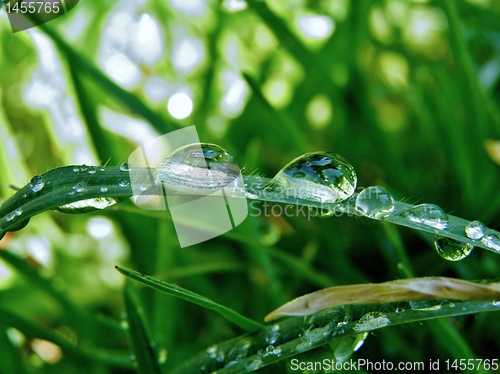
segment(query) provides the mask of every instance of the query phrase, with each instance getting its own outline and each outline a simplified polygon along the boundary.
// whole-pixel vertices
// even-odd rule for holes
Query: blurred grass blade
[[[144,275],[132,270],[117,266],[115,268],[122,274],[147,286],[170,295],[186,300],[203,307],[215,311],[228,320],[245,330],[250,331],[254,331],[263,328],[261,324],[241,315],[236,312],[205,297],[188,290],[182,288],[178,286],[161,281],[149,276]]]
[[[267,113],[269,119],[269,123],[274,123],[274,125],[281,129],[284,136],[288,137],[292,143],[294,148],[304,153],[309,150],[305,135],[302,130],[304,126],[301,126],[290,116],[283,111],[278,111],[268,102],[255,79],[245,72],[241,74],[250,87],[260,104]]]
[[[161,134],[178,129],[177,125],[165,117],[160,115],[147,106],[138,96],[125,90],[112,81],[93,64],[90,60],[75,49],[63,39],[48,25],[45,24],[38,27],[49,36],[69,60],[79,65],[71,67],[82,73],[86,73],[99,89],[104,91],[111,97],[119,101],[130,110],[140,115],[145,119]]]
[[[0,366],[0,372],[5,373],[12,373],[23,374],[27,372],[22,360],[19,349],[15,347],[11,340],[9,338],[7,331],[8,326],[1,322],[0,323],[0,351],[2,354],[2,362]]]
[[[41,327],[34,323],[5,309],[0,309],[0,319],[3,325],[15,328],[28,337],[41,339],[49,341],[60,347],[66,353],[76,358],[85,360],[91,362],[97,361],[107,365],[130,369],[133,367],[129,354],[125,354],[121,352],[108,352],[102,349],[91,349],[80,347],[76,345],[64,338],[59,334],[45,328]]]
[[[143,374],[161,374],[160,367],[153,348],[154,344],[147,331],[142,310],[139,304],[138,298],[135,290],[130,282],[127,283],[124,289],[124,300],[128,323],[129,338],[130,344],[135,355],[135,359],[138,366],[138,373]]]
[[[68,321],[74,329],[84,336],[91,337],[95,336],[94,324],[90,316],[86,313],[84,309],[80,308],[53,287],[51,280],[43,276],[26,261],[8,251],[0,250],[0,258],[9,264],[21,274],[29,280],[32,285],[39,288],[56,300],[64,309],[68,317]]]

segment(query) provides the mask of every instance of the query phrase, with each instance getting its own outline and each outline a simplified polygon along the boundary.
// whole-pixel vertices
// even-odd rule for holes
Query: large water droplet
[[[489,248],[500,252],[500,237],[494,234],[490,234],[485,236],[481,239],[481,242]]]
[[[483,223],[479,221],[476,220],[469,223],[465,228],[465,232],[468,238],[475,240],[478,240],[482,239],[485,234],[485,227]]]
[[[415,206],[408,210],[403,214],[406,218],[414,222],[423,224],[439,229],[446,229],[448,226],[448,217],[446,213],[439,207],[433,204],[422,204]]]
[[[85,213],[97,210],[105,209],[118,203],[118,200],[111,197],[100,197],[96,198],[88,199],[78,201],[68,204],[63,205],[57,208],[57,210],[66,213]]]
[[[357,196],[355,206],[356,210],[368,217],[372,218],[381,219],[386,218],[394,209],[394,198],[385,188],[377,186],[371,186],[361,191]]]
[[[458,261],[463,259],[467,257],[472,251],[474,247],[471,244],[462,242],[452,239],[435,235],[434,245],[438,254],[443,258],[449,261]]]
[[[234,190],[244,183],[240,179],[240,170],[233,162],[233,156],[218,145],[206,143],[196,143],[181,147],[175,151],[168,157],[155,169],[154,178],[156,184],[164,183],[170,187],[174,187],[200,189],[204,190],[208,189],[215,190],[230,187]]]
[[[342,157],[336,154],[328,152],[311,152],[303,155],[293,160],[282,168],[282,169],[267,186],[272,190],[300,199],[315,201],[323,203],[335,203],[343,201],[351,197],[355,190],[357,179],[354,169],[351,164]]]
[[[353,328],[354,331],[359,332],[365,332],[380,328],[389,325],[391,322],[388,317],[384,314],[379,312],[371,312],[364,315],[360,318],[358,322]]]
[[[131,165],[128,163],[125,162],[120,165],[120,170],[123,171],[130,171],[131,169]]]
[[[41,190],[42,190],[45,185],[45,181],[44,181],[42,176],[38,175],[36,175],[31,179],[30,183],[30,187],[31,191],[35,193],[40,191]]]

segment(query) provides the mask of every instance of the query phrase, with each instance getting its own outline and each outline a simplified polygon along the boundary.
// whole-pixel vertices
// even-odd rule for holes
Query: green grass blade
[[[257,82],[248,73],[242,73],[243,78],[245,79],[260,104],[267,114],[270,123],[274,123],[274,126],[282,129],[282,134],[288,137],[293,144],[294,148],[305,153],[308,149],[307,138],[303,132],[301,127],[293,118],[289,116],[283,111],[277,111],[268,101],[264,96]]]
[[[308,352],[314,349],[346,337],[359,335],[361,340],[367,337],[362,335],[378,329],[399,325],[410,324],[440,318],[464,315],[490,311],[498,311],[500,306],[499,302],[473,301],[450,303],[443,301],[438,307],[430,308],[414,309],[408,304],[395,303],[335,308],[318,312],[309,316],[282,319],[263,330],[252,334],[247,334],[220,344],[211,347],[188,359],[183,366],[176,368],[173,373],[178,374],[190,372],[197,372],[204,366],[209,373],[213,370],[218,374],[229,374],[244,373],[260,369],[282,360]],[[209,353],[217,352],[218,356],[226,357],[225,363],[215,362]],[[235,356],[233,352],[244,344],[246,348],[246,355]],[[270,347],[269,340],[274,336],[274,342]]]
[[[147,331],[143,314],[142,309],[139,305],[138,297],[135,293],[136,291],[131,283],[127,282],[124,291],[125,310],[127,314],[129,337],[130,344],[135,355],[135,359],[138,366],[138,373],[145,374],[160,374],[161,370],[153,346],[153,342]]]
[[[0,206],[0,239],[9,231],[17,230],[31,217],[44,211],[57,208],[65,204],[88,199],[108,197],[121,199],[132,196],[132,189],[130,185],[130,177],[128,173],[121,171],[119,167],[99,167],[99,171],[92,174],[85,172],[75,172],[72,166],[53,169],[42,175],[46,186],[40,191],[33,193],[29,184],[20,189],[17,193]],[[355,209],[355,204],[358,193],[354,193],[349,199],[337,204],[326,204],[315,201],[299,199],[266,189],[265,186],[272,180],[268,178],[244,176],[247,194],[253,199],[270,202],[298,205],[304,208],[328,209],[336,213],[352,216],[365,217]],[[453,239],[464,243],[468,243],[475,247],[480,247],[499,255],[500,250],[490,247],[478,240],[472,240],[465,235],[465,228],[470,221],[448,214],[448,226],[445,230],[438,228],[406,218],[404,213],[415,206],[411,204],[395,201],[394,210],[384,220],[391,223],[407,227],[431,234]],[[136,178],[150,180],[149,168],[137,168]],[[495,235],[500,237],[500,232],[487,228],[484,235]],[[175,193],[190,195],[203,194],[206,192],[195,192],[186,190]],[[85,190],[75,193],[75,186],[79,183],[85,183]],[[19,208],[23,211],[22,215],[12,214]]]
[[[170,284],[125,268],[117,266],[115,268],[122,274],[143,284],[154,289],[165,293],[188,301],[208,309],[215,311],[228,320],[245,330],[250,331],[254,331],[263,328],[261,324],[241,315],[234,311],[207,298],[173,284]]]

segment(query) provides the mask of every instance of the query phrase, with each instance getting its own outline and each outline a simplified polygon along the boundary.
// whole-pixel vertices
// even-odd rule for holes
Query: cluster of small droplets
[[[500,252],[500,237],[495,234],[486,234],[486,228],[482,222],[476,220],[469,223],[465,228],[465,233],[467,237],[476,241],[480,241],[484,245],[491,249],[496,250],[494,251]]]

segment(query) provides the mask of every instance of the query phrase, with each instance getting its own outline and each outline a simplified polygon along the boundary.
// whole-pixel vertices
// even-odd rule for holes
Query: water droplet
[[[88,171],[89,174],[95,174],[97,170],[98,169],[94,166],[89,166]]]
[[[100,191],[104,193],[108,191],[108,187],[102,187],[101,186]]]
[[[206,351],[209,356],[209,358],[214,359],[216,358],[217,348],[217,346],[215,345],[208,347]]]
[[[126,187],[130,185],[130,182],[127,180],[123,180],[121,181],[117,184],[121,187]]]
[[[164,347],[160,347],[157,353],[157,358],[158,362],[160,365],[164,364],[167,360],[167,355],[168,357],[167,351]]]
[[[30,187],[31,191],[35,193],[40,191],[41,190],[42,190],[45,185],[45,181],[44,181],[42,176],[38,175],[36,175],[31,179],[30,183]]]
[[[355,352],[360,349],[366,339],[368,335],[368,332],[366,332],[355,335],[355,337],[353,351]]]
[[[405,309],[401,307],[397,307],[395,310],[396,313],[401,313],[405,311]]]
[[[239,187],[244,185],[241,176],[240,169],[234,163],[232,155],[218,145],[206,143],[196,143],[181,147],[175,151],[168,157],[155,169],[154,178],[156,184],[164,183],[170,187],[175,187],[199,189],[205,190],[208,189],[214,190],[229,187],[236,191]]]
[[[371,312],[364,315],[360,318],[358,322],[353,328],[354,331],[359,332],[366,332],[386,326],[390,324],[391,322],[385,314],[378,312]]]
[[[8,222],[12,221],[16,216],[14,212],[12,212],[8,213],[5,217],[5,221]]]
[[[88,166],[84,164],[83,163],[80,167],[80,171],[82,172],[86,172],[88,170]]]
[[[219,363],[221,363],[225,361],[225,355],[223,351],[218,351],[216,357],[216,361]]]
[[[377,186],[371,186],[361,191],[356,198],[355,209],[368,217],[378,219],[386,218],[394,209],[394,198],[385,188]]]
[[[307,153],[293,160],[282,168],[268,185],[267,188],[277,192],[300,199],[325,203],[335,203],[348,199],[354,193],[357,181],[357,177],[351,164],[339,155],[328,152],[314,152]]]
[[[433,204],[422,204],[415,206],[403,213],[404,217],[414,222],[423,224],[439,229],[446,229],[448,226],[448,217],[446,213],[439,207]]]
[[[261,367],[263,363],[262,359],[259,356],[251,361],[246,365],[246,369],[248,372],[257,370],[257,369]]]
[[[80,172],[80,167],[78,166],[74,166],[73,168],[73,172],[77,173]]]
[[[419,301],[409,301],[409,304],[412,310],[429,311],[435,310],[439,310],[442,306],[442,302],[438,300],[423,300]]]
[[[16,215],[14,216],[21,216],[23,212],[23,211],[20,207],[16,209],[15,209],[13,213]]]
[[[273,325],[272,329],[271,327],[271,332],[267,335],[265,339],[268,344],[272,345],[276,344],[281,335],[279,332],[279,325]]]
[[[272,345],[270,345],[266,347],[266,353],[272,353],[274,351],[275,347]]]
[[[238,361],[243,358],[247,356],[252,343],[252,340],[248,338],[238,341],[238,342],[228,353],[227,357],[227,361]]]
[[[80,181],[82,182],[79,182],[72,188],[76,191],[74,192],[80,193],[84,192],[86,190],[86,186],[87,186],[86,182]]]
[[[121,171],[130,171],[131,169],[131,165],[129,163],[123,162],[125,163],[121,163],[120,168]]]
[[[489,248],[500,252],[500,238],[499,236],[494,234],[484,236],[481,240],[481,242]]]
[[[476,220],[469,223],[465,228],[465,232],[468,238],[475,240],[478,240],[482,239],[485,234],[485,227],[483,223],[479,221]]]
[[[449,261],[458,261],[463,259],[467,257],[472,251],[474,247],[471,244],[462,242],[452,239],[436,235],[434,243],[435,248],[438,254],[443,258]]]
[[[136,356],[135,355],[131,355],[129,358],[130,361],[132,362],[136,361]]]
[[[110,197],[99,197],[89,199],[81,200],[68,204],[63,205],[58,207],[57,210],[64,213],[85,213],[97,210],[105,209],[118,203],[117,199]]]

